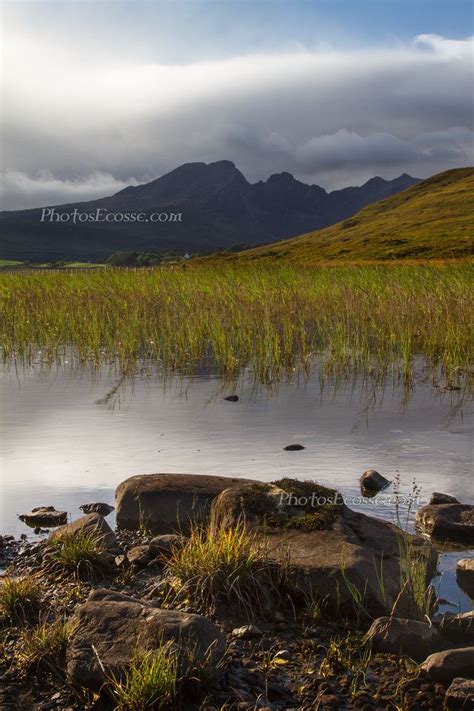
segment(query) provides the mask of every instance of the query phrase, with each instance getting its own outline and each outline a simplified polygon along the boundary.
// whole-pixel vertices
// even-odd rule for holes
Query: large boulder
[[[128,478],[116,488],[116,523],[118,528],[136,530],[144,528],[156,534],[186,531],[192,522],[200,522],[208,516],[212,502],[219,493],[227,488],[241,483],[241,479],[203,475],[158,473],[149,475],[139,475]]]
[[[417,527],[421,532],[441,541],[451,541],[469,545],[474,544],[474,505],[454,503],[448,503],[446,504],[429,504],[417,510],[415,518],[415,522]]]
[[[454,678],[459,677],[470,679],[474,679],[474,647],[463,647],[465,648],[452,649],[432,654],[427,658],[421,666],[421,671],[433,681],[437,682],[448,683],[452,682]]]
[[[112,551],[120,549],[119,548],[115,535],[103,516],[96,513],[90,513],[52,532],[49,537],[49,541],[57,542],[67,537],[79,535],[96,534],[98,539],[103,547]]]
[[[474,557],[469,559],[461,559],[457,562],[456,571],[456,576],[459,587],[471,598],[474,599]]]
[[[92,591],[85,603],[77,607],[71,620],[75,630],[68,643],[66,659],[68,677],[73,683],[96,691],[102,686],[105,676],[119,677],[129,664],[137,649],[152,650],[164,642],[171,641],[175,646],[179,663],[184,665],[191,649],[197,664],[209,660],[216,663],[223,655],[225,648],[225,640],[221,631],[213,622],[199,615],[157,608],[146,602],[105,589]]]
[[[391,617],[381,617],[374,621],[366,635],[366,641],[370,643],[373,650],[377,652],[401,655],[406,655],[417,661],[422,661],[430,654],[443,648],[443,640],[435,627],[425,622]]]
[[[401,573],[400,546],[403,541],[408,542],[413,556],[417,557],[427,583],[435,573],[437,556],[433,548],[426,542],[404,533],[394,525],[353,511],[343,504],[337,492],[313,483],[285,479],[271,484],[252,484],[244,483],[223,492],[214,500],[211,512],[211,533],[221,528],[231,528],[241,522],[248,527],[261,545],[269,559],[284,562],[289,565],[291,584],[306,594],[325,599],[342,613],[353,614],[354,607],[365,610],[374,617],[388,614],[397,602],[396,614],[410,617],[413,609],[407,594],[401,594]],[[361,595],[360,605],[356,598]]]
[[[67,523],[67,512],[57,510],[52,506],[43,506],[34,508],[29,512],[18,516],[19,519],[27,525],[31,527],[51,527],[63,525]]]

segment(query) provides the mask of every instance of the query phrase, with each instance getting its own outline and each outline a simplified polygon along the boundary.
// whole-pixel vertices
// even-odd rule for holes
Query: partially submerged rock
[[[164,642],[172,641],[178,655],[178,661],[184,665],[189,652],[193,651],[197,663],[203,663],[208,659],[215,663],[223,656],[225,645],[223,634],[213,622],[199,615],[157,608],[146,602],[104,589],[92,591],[86,602],[77,607],[71,623],[77,626],[68,644],[66,658],[68,678],[75,684],[94,690],[100,689],[106,676],[114,675],[119,678],[129,664],[137,649],[152,650]]]
[[[240,484],[240,479],[216,476],[160,473],[156,474],[133,476],[121,483],[116,490],[116,522],[119,529],[137,530],[144,528],[153,533],[174,533],[188,530],[191,524],[201,522],[208,516],[212,502],[219,493],[230,486]]]
[[[49,541],[60,541],[66,537],[78,535],[96,534],[98,540],[103,547],[110,550],[114,550],[119,548],[115,535],[105,519],[97,513],[90,513],[58,529],[50,534]]]
[[[93,513],[97,513],[105,517],[111,513],[115,508],[107,503],[97,502],[95,503],[84,504],[78,507],[82,512],[86,514]]]
[[[474,544],[474,506],[466,504],[452,503],[444,504],[426,505],[417,510],[415,518],[415,524],[419,530],[435,539],[457,542],[467,545]]]
[[[362,494],[365,495],[372,495],[386,488],[391,482],[374,469],[367,469],[361,476],[359,480]]]
[[[265,554],[270,560],[283,561],[289,565],[292,585],[306,594],[326,599],[343,613],[352,614],[356,605],[354,597],[355,590],[362,598],[361,607],[374,616],[386,615],[397,601],[397,613],[402,615],[408,601],[401,593],[401,581],[400,540],[409,541],[413,557],[417,559],[427,583],[435,571],[437,555],[430,545],[403,532],[392,524],[349,510],[336,491],[313,482],[285,479],[269,484],[245,484],[223,491],[214,501],[211,512],[211,531],[215,532],[221,528],[231,528],[242,521],[254,534],[264,547]]]
[[[435,653],[429,656],[421,666],[422,672],[432,680],[436,682],[449,683],[458,677],[474,679],[474,647],[464,647],[466,648],[453,649]]]
[[[466,559],[462,559],[457,562],[456,571],[456,576],[459,587],[471,598],[474,599],[474,558],[468,558]]]
[[[460,503],[456,498],[450,495],[438,492],[433,492],[428,505],[436,505],[452,503]]]
[[[370,643],[374,651],[389,654],[406,655],[417,661],[422,661],[430,654],[443,648],[443,640],[435,627],[425,622],[393,617],[381,617],[374,621],[366,636],[366,641]]]
[[[54,527],[63,525],[67,523],[67,512],[57,510],[52,506],[51,506],[33,508],[30,512],[19,515],[18,518],[27,525],[33,528],[40,527]]]

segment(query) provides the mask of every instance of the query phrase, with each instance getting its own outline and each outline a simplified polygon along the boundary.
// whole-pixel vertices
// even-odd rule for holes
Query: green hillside
[[[333,226],[290,239],[245,251],[234,257],[238,259],[283,258],[289,261],[311,264],[331,260],[342,261],[408,259],[443,259],[465,257],[474,254],[474,168],[463,168],[443,172],[393,196],[362,209],[356,215]]]

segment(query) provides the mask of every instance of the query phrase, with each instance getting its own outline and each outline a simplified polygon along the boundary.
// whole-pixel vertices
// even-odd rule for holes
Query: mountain
[[[474,255],[474,168],[460,168],[446,171],[421,182],[393,196],[366,207],[350,218],[346,219],[331,227],[308,233],[298,237],[242,252],[234,258],[241,260],[253,260],[263,258],[282,258],[289,261],[310,264],[332,260],[346,260],[350,261],[411,258],[442,259]]]
[[[54,206],[57,213],[70,213],[77,209],[81,214],[103,210],[102,214],[145,213],[182,214],[182,221],[109,223],[99,222],[83,222],[78,224],[41,221],[42,209],[0,212],[0,258],[43,260],[60,259],[102,259],[119,250],[155,251],[163,250],[210,251],[241,243],[257,245],[328,226],[351,216],[362,207],[396,193],[418,182],[407,174],[393,180],[373,178],[360,187],[350,187],[328,193],[321,187],[302,183],[286,172],[270,176],[267,181],[250,184],[230,160],[212,163],[188,163],[147,184],[127,187],[114,195],[93,201]]]

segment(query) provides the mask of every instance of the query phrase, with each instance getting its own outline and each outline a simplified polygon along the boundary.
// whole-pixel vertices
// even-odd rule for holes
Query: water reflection
[[[394,383],[383,387],[369,380],[334,381],[315,374],[308,382],[282,383],[275,390],[255,391],[251,373],[229,391],[214,374],[207,372],[189,379],[175,377],[158,381],[146,366],[131,381],[112,371],[70,372],[63,369],[45,371],[38,367],[18,373],[10,369],[1,375],[2,482],[1,532],[18,534],[26,530],[16,516],[38,505],[52,505],[75,516],[80,516],[79,505],[93,501],[112,503],[116,485],[129,475],[161,471],[218,474],[271,481],[286,476],[317,479],[320,483],[338,488],[345,496],[355,497],[353,508],[394,521],[393,489],[379,493],[376,500],[360,500],[359,477],[366,468],[374,468],[390,480],[401,479],[401,494],[410,494],[413,479],[421,489],[420,503],[427,501],[433,491],[447,492],[467,503],[472,502],[472,414],[463,392],[434,388],[422,374],[411,384],[409,400],[403,388]],[[285,446],[297,441],[306,448],[300,451],[284,451]],[[240,396],[237,402],[225,401],[224,396],[235,392]]]

